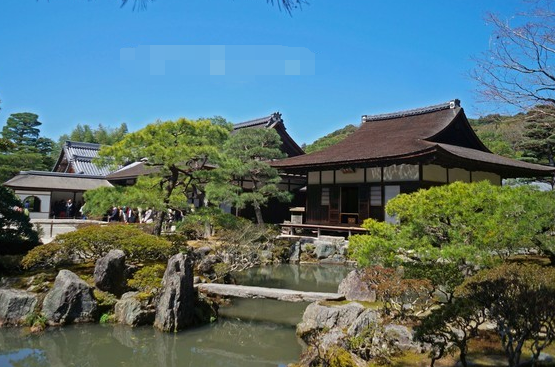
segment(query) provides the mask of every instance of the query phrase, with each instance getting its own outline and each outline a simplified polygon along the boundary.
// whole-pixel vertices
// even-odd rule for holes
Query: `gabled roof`
[[[134,162],[127,165],[108,175],[107,178],[112,181],[117,180],[121,180],[132,179],[155,172],[157,168],[148,166],[142,161]]]
[[[63,147],[59,157],[54,167],[53,171],[56,172],[80,174],[103,177],[110,173],[109,167],[99,167],[92,163],[93,159],[98,158],[98,153],[101,146],[100,144],[66,141]]]
[[[289,170],[332,169],[348,166],[383,166],[406,163],[414,164],[435,162],[447,167],[455,167],[454,161],[475,170],[485,170],[498,173],[503,177],[530,177],[551,175],[555,168],[518,161],[493,154],[482,143],[471,128],[458,100],[454,100],[442,104],[416,109],[372,116],[363,116],[360,128],[342,141],[321,151],[277,161],[271,164],[277,168]]]
[[[100,187],[111,187],[112,185],[105,179],[97,176],[81,175],[77,175],[69,173],[34,171],[22,171],[16,176],[3,184],[6,186],[16,189],[43,190],[47,191],[56,190],[84,191],[94,189]]]
[[[301,147],[299,146],[287,132],[280,112],[276,112],[268,116],[247,121],[233,125],[233,129],[232,134],[237,131],[246,128],[274,128],[279,135],[282,141],[282,151],[289,157],[291,157],[305,154]]]

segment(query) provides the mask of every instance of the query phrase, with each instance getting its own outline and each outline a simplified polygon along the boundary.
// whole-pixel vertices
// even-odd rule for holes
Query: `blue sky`
[[[118,126],[124,121],[133,132],[158,119],[194,118],[220,115],[235,123],[268,115],[276,110],[282,113],[288,131],[299,144],[308,143],[349,123],[358,124],[362,114],[372,115],[431,105],[459,97],[468,116],[475,117],[494,111],[493,107],[477,103],[476,84],[467,75],[473,66],[472,57],[488,49],[491,28],[483,20],[487,11],[508,15],[515,13],[521,3],[515,0],[341,0],[314,0],[291,16],[261,0],[157,0],[144,11],[132,11],[132,4],[120,9],[120,0],[0,0],[0,127],[12,112],[34,112],[40,116],[42,134],[56,140],[79,124]]]

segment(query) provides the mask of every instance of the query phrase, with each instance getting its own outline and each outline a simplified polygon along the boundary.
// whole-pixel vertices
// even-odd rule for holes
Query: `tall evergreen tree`
[[[528,121],[524,128],[523,140],[520,145],[524,152],[523,160],[530,161],[536,163],[543,163],[555,167],[555,108],[546,106],[540,106],[530,112],[527,116]]]
[[[210,184],[209,196],[234,205],[239,208],[243,208],[248,205],[252,205],[258,224],[263,224],[262,207],[266,206],[271,198],[276,198],[283,201],[288,201],[292,198],[289,192],[281,190],[278,186],[281,180],[277,170],[270,166],[270,161],[286,157],[280,149],[281,140],[277,132],[273,129],[242,129],[233,134],[224,146],[226,159],[217,170],[223,173],[222,177],[233,177],[232,181],[228,181],[226,185],[214,182]]]
[[[54,160],[52,156],[52,151],[54,143],[51,139],[40,136],[40,128],[41,122],[38,121],[38,115],[26,112],[11,114],[2,130],[2,141],[0,145],[0,181],[2,182],[16,175],[19,171],[30,170],[51,170],[54,164]]]
[[[36,142],[39,137],[40,131],[39,127],[42,123],[38,121],[38,115],[31,113],[26,112],[22,113],[15,113],[10,116],[2,130],[2,137],[11,141],[17,146],[16,150],[28,150],[28,148],[35,146]]]

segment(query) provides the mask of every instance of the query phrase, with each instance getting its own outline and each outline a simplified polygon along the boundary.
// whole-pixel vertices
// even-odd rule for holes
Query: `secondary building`
[[[341,142],[321,151],[289,158],[274,162],[273,166],[289,174],[303,174],[307,176],[305,222],[309,224],[358,226],[367,218],[390,221],[395,219],[387,216],[384,209],[388,201],[401,193],[409,193],[421,189],[457,181],[472,182],[487,180],[496,185],[501,185],[503,179],[508,178],[553,176],[555,168],[514,160],[494,154],[486,148],[473,131],[458,100],[453,100],[442,104],[416,109],[372,116],[363,115],[360,128]]]

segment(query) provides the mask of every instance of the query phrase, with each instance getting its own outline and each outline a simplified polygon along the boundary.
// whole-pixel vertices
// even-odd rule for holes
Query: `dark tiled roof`
[[[98,167],[93,163],[93,159],[98,158],[98,153],[101,146],[100,144],[66,141],[62,149],[62,151],[54,169],[56,171],[64,170],[64,172],[72,171],[76,174],[80,174],[103,177],[107,175],[111,172],[108,166]]]
[[[492,154],[480,141],[471,128],[458,101],[454,101],[423,108],[373,116],[363,116],[363,122],[359,129],[339,143],[317,152],[276,161],[271,164],[277,168],[293,170],[306,170],[324,168],[336,168],[346,165],[372,165],[376,166],[405,163],[429,162],[435,159],[441,152],[446,159],[448,154],[453,158],[457,158],[467,163],[472,162],[476,168],[481,164],[489,170],[501,172],[504,177],[520,177],[550,174],[555,168],[521,162]]]
[[[463,147],[440,143],[435,145],[439,154],[448,154],[457,159],[465,160],[468,162],[475,162],[476,167],[487,167],[489,171],[497,172],[504,177],[514,177],[543,176],[555,173],[555,167],[539,165],[513,159],[489,153]]]
[[[269,127],[273,124],[278,122],[282,122],[281,114],[278,111],[268,116],[247,121],[239,123],[233,125],[233,130],[236,130],[244,128],[261,127]]]
[[[278,133],[282,141],[282,150],[288,157],[302,155],[305,153],[302,149],[287,132],[280,112],[276,112],[268,116],[236,124],[234,124],[232,134],[240,129],[249,128],[274,128]]]

